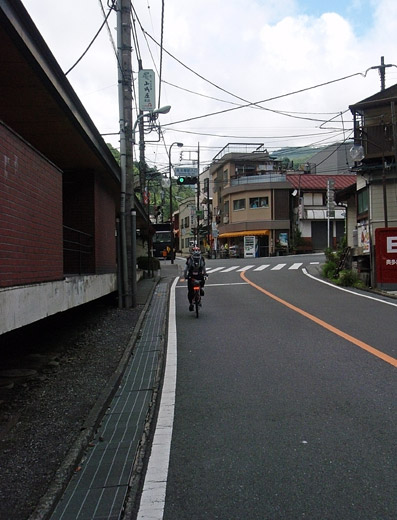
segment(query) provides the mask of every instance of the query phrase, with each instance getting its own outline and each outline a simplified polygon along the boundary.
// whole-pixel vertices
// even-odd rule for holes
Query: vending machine
[[[258,241],[256,236],[244,236],[244,258],[254,258],[258,256]]]

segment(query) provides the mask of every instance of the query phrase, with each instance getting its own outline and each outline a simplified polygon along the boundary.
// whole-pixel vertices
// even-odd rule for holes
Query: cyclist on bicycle
[[[191,255],[187,259],[184,271],[184,278],[187,279],[188,292],[189,308],[189,312],[194,310],[193,302],[192,304],[194,294],[192,278],[200,281],[200,287],[201,285],[200,293],[202,297],[204,294],[203,288],[205,284],[205,277],[207,276],[205,264],[205,261],[202,255],[199,247],[195,246],[192,249]]]

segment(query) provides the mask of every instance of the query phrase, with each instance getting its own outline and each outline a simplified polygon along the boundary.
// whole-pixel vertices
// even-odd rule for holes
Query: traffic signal
[[[180,185],[193,185],[197,184],[197,176],[179,176],[177,179],[177,184]]]

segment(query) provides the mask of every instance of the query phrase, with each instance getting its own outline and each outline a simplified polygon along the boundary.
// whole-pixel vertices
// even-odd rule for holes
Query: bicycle
[[[192,287],[194,293],[192,302],[195,308],[196,319],[197,318],[199,317],[199,307],[201,307],[201,285],[200,281],[194,278],[191,279]]]

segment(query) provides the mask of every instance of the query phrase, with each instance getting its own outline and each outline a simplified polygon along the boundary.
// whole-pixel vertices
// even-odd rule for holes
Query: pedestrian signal
[[[197,177],[195,176],[179,176],[177,179],[177,184],[180,185],[193,185],[197,184]]]

